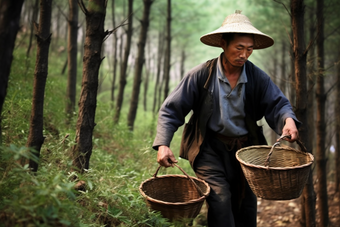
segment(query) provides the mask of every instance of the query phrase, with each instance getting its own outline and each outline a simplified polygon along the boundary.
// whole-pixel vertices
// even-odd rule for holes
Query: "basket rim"
[[[252,146],[241,148],[241,149],[237,151],[235,155],[238,161],[242,164],[249,167],[253,167],[261,169],[270,170],[291,170],[304,168],[309,166],[313,164],[314,160],[314,156],[310,153],[309,152],[305,152],[289,147],[276,147],[276,149],[280,149],[291,150],[300,153],[304,154],[310,157],[311,160],[307,163],[302,165],[291,167],[272,167],[268,166],[268,167],[262,165],[258,165],[247,163],[239,157],[239,153],[243,152],[246,150],[252,149],[255,148],[271,148],[271,146],[265,145],[255,145],[257,146]]]
[[[188,179],[186,176],[177,174],[169,174],[165,175],[159,176],[148,178],[150,179],[145,180],[140,184],[139,189],[140,192],[143,197],[150,201],[157,203],[169,205],[185,205],[192,204],[204,201],[206,198],[210,193],[210,186],[203,180],[199,179],[195,177],[190,176],[191,178],[199,181],[206,185],[207,189],[203,196],[198,197],[200,198],[190,200],[186,202],[167,202],[160,200],[155,199],[145,194],[145,193],[142,189],[143,185],[148,182],[158,178],[171,178],[179,177],[183,178]]]

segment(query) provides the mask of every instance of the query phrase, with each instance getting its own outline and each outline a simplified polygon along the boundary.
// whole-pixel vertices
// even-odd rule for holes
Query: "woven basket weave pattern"
[[[303,188],[307,181],[310,172],[311,164],[313,163],[314,159],[312,155],[289,147],[276,147],[273,152],[270,158],[269,166],[265,166],[265,162],[271,147],[269,146],[252,146],[239,150],[236,155],[236,156],[240,163],[244,174],[251,188],[256,196],[264,199],[277,200],[285,200],[297,198],[301,195]]]
[[[152,210],[160,211],[163,217],[167,218],[172,221],[172,220],[184,218],[195,218],[199,213],[204,202],[210,191],[210,188],[207,183],[202,180],[192,177],[190,178],[193,180],[203,193],[203,195],[200,194],[194,185],[186,176],[180,175],[162,175],[164,176],[154,177],[142,182],[139,189],[142,196],[146,198],[147,204]]]

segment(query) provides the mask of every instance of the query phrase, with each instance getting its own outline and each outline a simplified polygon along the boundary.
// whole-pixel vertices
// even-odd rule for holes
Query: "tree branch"
[[[314,40],[317,38],[315,37],[314,39],[310,40],[310,41],[307,47],[304,52],[304,55],[306,55],[311,47],[313,46],[314,42]]]
[[[332,34],[336,32],[339,33],[338,31],[340,28],[340,26],[338,27],[335,29],[333,29],[332,33],[331,31],[328,35],[327,34],[325,38],[326,40],[329,36],[334,35]],[[332,26],[330,25],[329,25],[330,27]]]
[[[286,10],[290,17],[292,17],[288,9],[285,4],[277,0],[274,0],[274,2],[275,2],[282,5]]]
[[[89,12],[88,11],[83,1],[84,0],[77,0],[78,2],[78,4],[80,8],[86,16],[87,15],[88,15]]]
[[[279,4],[283,5],[283,6],[286,10],[290,17],[291,17],[291,15],[289,11],[285,5],[281,2],[277,0],[275,0],[273,1]],[[285,30],[289,39],[291,46],[293,46],[293,42],[291,37],[288,31],[287,30],[286,26],[285,25]]]
[[[106,33],[104,38],[103,41],[104,43],[108,37],[113,33],[120,27],[127,25],[129,23],[124,23],[126,24],[121,24],[112,30],[108,31],[108,30],[104,33]]]
[[[340,81],[336,81],[336,83],[332,83],[334,84],[326,91],[324,95],[325,95],[326,98],[330,92],[331,92],[338,83]]]
[[[70,22],[67,15],[64,13],[59,4],[56,4],[56,5],[58,9],[60,13],[61,11],[61,13],[68,22]]]

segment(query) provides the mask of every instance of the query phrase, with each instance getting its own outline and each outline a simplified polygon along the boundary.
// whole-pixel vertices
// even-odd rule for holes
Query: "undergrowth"
[[[140,184],[154,174],[158,166],[156,159],[156,153],[152,148],[152,142],[155,136],[156,122],[156,114],[139,110],[133,132],[129,131],[126,124],[127,108],[128,104],[122,109],[121,118],[118,124],[113,123],[114,112],[111,107],[111,103],[98,100],[96,112],[96,125],[93,135],[93,149],[90,161],[90,169],[83,174],[79,174],[73,170],[71,148],[75,142],[76,113],[70,123],[66,125],[64,107],[65,109],[66,76],[59,73],[66,56],[50,57],[49,72],[47,80],[44,108],[44,132],[45,140],[41,150],[39,160],[34,156],[34,152],[25,147],[28,134],[32,95],[34,63],[33,59],[25,59],[25,48],[16,48],[7,93],[2,115],[2,138],[3,144],[0,148],[0,226],[120,226],[185,226],[189,222],[170,222],[158,213],[149,209],[139,191]],[[37,173],[30,172],[27,165],[21,165],[22,158],[36,159],[39,164]],[[179,159],[179,165],[190,175],[194,175],[188,162]],[[173,140],[173,151],[178,154],[180,135],[180,130]],[[162,169],[159,174],[182,174],[178,169],[174,168]],[[79,190],[74,189],[81,183],[83,187]]]

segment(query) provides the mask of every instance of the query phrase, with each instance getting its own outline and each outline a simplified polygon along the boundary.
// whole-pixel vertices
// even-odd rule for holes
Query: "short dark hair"
[[[254,39],[254,34],[244,33],[223,33],[222,35],[222,39],[224,39],[227,43],[228,46],[229,44],[234,38],[236,34],[240,36],[246,36],[248,35],[253,36]]]

